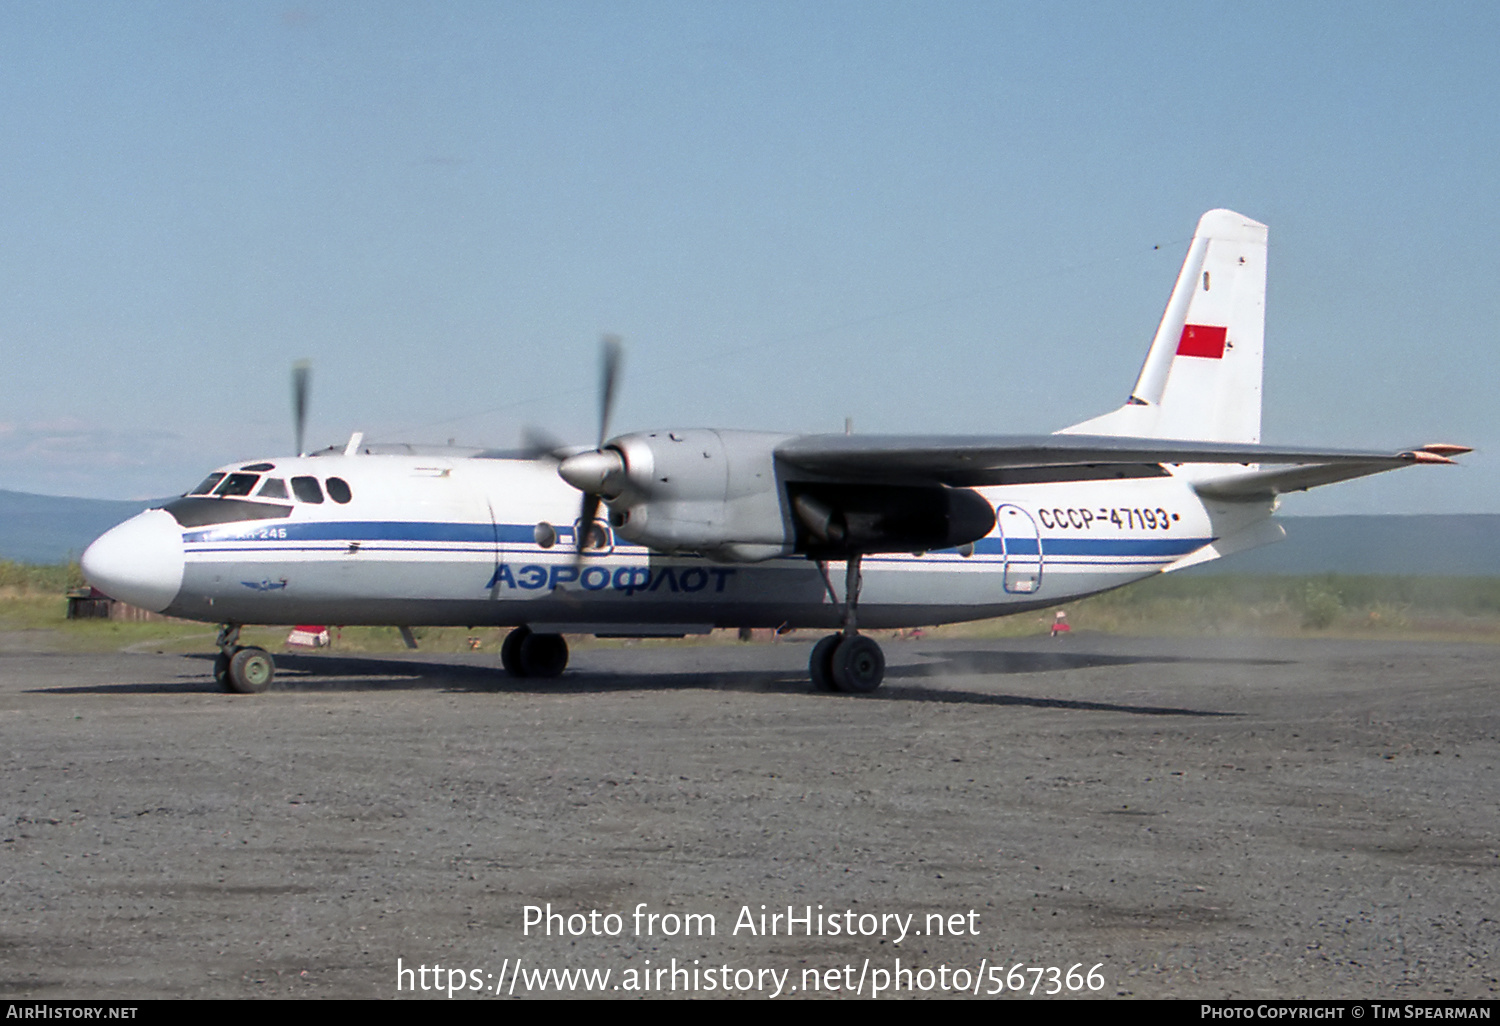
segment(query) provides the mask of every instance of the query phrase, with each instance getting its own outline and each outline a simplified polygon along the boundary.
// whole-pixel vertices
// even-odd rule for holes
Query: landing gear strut
[[[853,554],[847,561],[841,632],[823,638],[814,646],[809,663],[809,675],[817,690],[868,693],[878,688],[883,680],[885,661],[879,645],[873,639],[857,634],[857,606],[862,581],[860,569],[861,557]],[[831,600],[839,602],[829,579],[826,563],[819,561],[819,568]]]
[[[502,665],[510,676],[520,678],[554,678],[560,676],[568,664],[569,652],[565,639],[559,634],[540,634],[532,632],[529,627],[522,626],[510,631],[502,645],[501,654]]]
[[[219,686],[230,693],[263,693],[270,685],[274,677],[275,665],[273,657],[261,647],[242,647],[237,644],[240,632],[240,624],[226,624],[221,627],[217,640],[219,651],[214,664],[214,677]]]

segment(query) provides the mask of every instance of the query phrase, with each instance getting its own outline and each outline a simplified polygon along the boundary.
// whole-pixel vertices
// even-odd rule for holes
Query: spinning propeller
[[[558,469],[559,476],[583,493],[576,542],[579,556],[586,550],[591,528],[597,516],[601,502],[610,487],[625,471],[624,460],[618,452],[604,449],[614,405],[623,357],[621,341],[616,335],[605,335],[602,341],[599,406],[599,427],[595,449],[561,458]],[[528,441],[537,442],[543,439],[542,433],[528,432]],[[559,447],[549,445],[546,451],[555,453]]]

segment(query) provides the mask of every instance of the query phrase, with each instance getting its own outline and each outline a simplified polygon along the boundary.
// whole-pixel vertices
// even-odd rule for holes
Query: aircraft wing
[[[829,434],[801,436],[782,443],[775,450],[779,462],[826,478],[897,484],[944,484],[958,487],[1066,480],[1102,479],[1165,475],[1162,464],[1247,464],[1246,474],[1234,476],[1251,490],[1236,493],[1236,497],[1286,490],[1388,470],[1415,463],[1449,463],[1448,455],[1465,450],[1457,446],[1427,446],[1399,452],[1319,449],[1252,444],[1083,435],[931,436]],[[1247,465],[1290,465],[1318,473],[1299,486],[1286,470],[1256,472]],[[1278,479],[1290,487],[1270,487]]]

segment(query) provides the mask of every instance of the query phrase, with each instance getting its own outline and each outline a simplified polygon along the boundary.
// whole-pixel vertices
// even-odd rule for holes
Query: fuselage
[[[693,633],[717,627],[830,628],[839,626],[844,578],[799,555],[732,565],[693,555],[663,555],[623,540],[600,521],[584,554],[576,553],[578,495],[546,460],[427,456],[323,455],[234,464],[218,469],[196,492],[141,514],[100,538],[82,557],[89,580],[111,596],[177,617],[237,624],[523,625],[576,633],[660,634]],[[1160,572],[1204,546],[1270,515],[1269,504],[1206,505],[1186,480],[1170,472],[1155,478],[1008,485],[975,489],[996,508],[996,529],[964,550],[868,555],[864,559],[858,623],[867,628],[908,627],[986,618],[1044,606],[1117,587]]]

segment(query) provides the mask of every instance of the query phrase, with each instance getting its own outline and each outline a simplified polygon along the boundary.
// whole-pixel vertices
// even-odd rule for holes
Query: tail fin
[[[1267,226],[1222,208],[1202,215],[1176,284],[1129,401],[1119,409],[1065,429],[1058,433],[1252,443],[1260,442]]]

